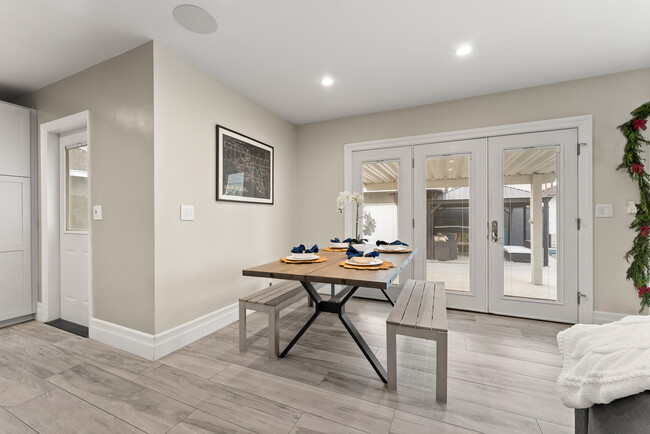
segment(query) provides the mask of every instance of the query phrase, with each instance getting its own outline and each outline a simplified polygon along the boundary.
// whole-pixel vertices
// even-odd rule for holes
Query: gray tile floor
[[[271,361],[266,356],[266,317],[260,313],[249,315],[249,352],[240,355],[237,348],[237,323],[229,326],[153,363],[94,341],[84,339],[33,321],[0,330],[0,433],[208,433],[304,433],[308,432],[367,433],[572,433],[573,411],[562,406],[554,390],[561,363],[554,336],[567,325],[449,310],[449,403],[435,403],[435,343],[398,336],[398,392],[387,392],[336,317],[322,314],[286,359]],[[385,363],[385,320],[391,308],[384,302],[355,299],[348,304],[348,314],[381,361]],[[300,328],[310,310],[301,302],[282,312],[282,345]]]

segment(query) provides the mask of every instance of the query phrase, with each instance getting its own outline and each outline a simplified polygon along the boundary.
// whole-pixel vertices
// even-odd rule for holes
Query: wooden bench
[[[283,309],[293,304],[302,298],[309,297],[299,282],[287,282],[274,285],[245,297],[239,298],[239,348],[240,352],[246,352],[247,348],[246,325],[246,310],[249,309],[258,311],[267,312],[269,316],[269,324],[268,328],[269,338],[268,357],[274,359],[278,357],[279,351],[279,312]]]
[[[448,353],[446,299],[444,283],[408,280],[404,286],[395,305],[386,321],[387,349],[387,361],[388,389],[393,390],[397,388],[396,338],[397,334],[436,341],[436,401],[447,402],[447,354]]]

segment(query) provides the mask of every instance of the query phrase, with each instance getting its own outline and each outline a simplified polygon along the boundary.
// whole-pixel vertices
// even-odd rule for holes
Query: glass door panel
[[[412,181],[411,146],[362,151],[354,151],[352,157],[353,173],[351,191],[363,193],[364,203],[358,225],[358,233],[368,240],[368,249],[373,249],[377,240],[382,240],[390,243],[398,239],[412,246]],[[394,301],[399,294],[400,282],[404,282],[413,276],[412,264],[409,264],[387,292]],[[346,214],[346,226],[345,237],[354,237],[356,233],[355,215],[351,212]],[[379,291],[362,287],[357,293],[358,296],[381,299],[385,299]]]
[[[427,181],[426,196],[427,207],[426,218],[426,278],[431,281],[436,280],[444,281],[447,291],[470,292],[470,228],[469,223],[471,190],[469,181],[470,158],[467,154],[448,157],[434,157],[426,159],[426,177]]]
[[[486,276],[487,232],[485,227],[487,198],[486,173],[486,139],[477,139],[415,146],[414,194],[415,238],[420,249],[416,257],[415,270],[417,278],[445,282],[448,307],[481,311],[487,311]]]
[[[576,130],[561,130],[546,132],[489,138],[489,203],[490,225],[489,262],[489,311],[495,313],[571,322],[577,321],[577,253],[578,237],[576,222],[578,216],[577,179]]]
[[[87,143],[68,147],[65,148],[64,159],[65,157],[65,220],[66,224],[65,231],[72,232],[88,232],[88,149]]]
[[[515,297],[557,301],[557,260],[558,242],[557,235],[558,223],[557,219],[558,163],[558,147],[504,151],[504,179],[503,183],[504,219],[503,237],[504,261],[504,272],[503,295],[507,297]]]

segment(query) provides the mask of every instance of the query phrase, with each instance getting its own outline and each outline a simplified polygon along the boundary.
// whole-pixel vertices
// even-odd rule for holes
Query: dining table
[[[378,258],[392,264],[393,268],[383,269],[344,268],[343,264],[347,258],[345,251],[319,251],[318,256],[327,259],[323,262],[301,263],[285,263],[279,259],[275,261],[242,270],[243,276],[299,281],[313,303],[314,312],[300,330],[281,353],[280,358],[285,357],[321,313],[336,314],[379,377],[383,382],[387,384],[387,376],[386,371],[345,312],[345,305],[361,287],[375,289],[382,292],[386,298],[390,301],[386,291],[405,268],[417,252],[417,247],[404,253],[381,253]],[[342,285],[344,288],[325,298],[315,289],[314,284],[322,284]]]

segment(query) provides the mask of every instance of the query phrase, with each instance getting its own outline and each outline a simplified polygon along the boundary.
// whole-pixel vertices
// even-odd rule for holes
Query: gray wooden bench
[[[386,321],[387,349],[387,361],[388,389],[393,390],[397,388],[397,377],[396,338],[397,334],[436,341],[436,401],[447,402],[447,354],[448,353],[446,299],[444,283],[408,280],[404,286],[396,303]]]
[[[240,352],[246,352],[247,348],[246,325],[246,310],[249,309],[258,311],[267,312],[269,317],[269,324],[268,328],[269,338],[268,357],[274,359],[278,357],[279,351],[279,314],[281,310],[293,304],[304,297],[309,297],[299,282],[287,282],[274,285],[245,297],[239,298],[239,348]]]

